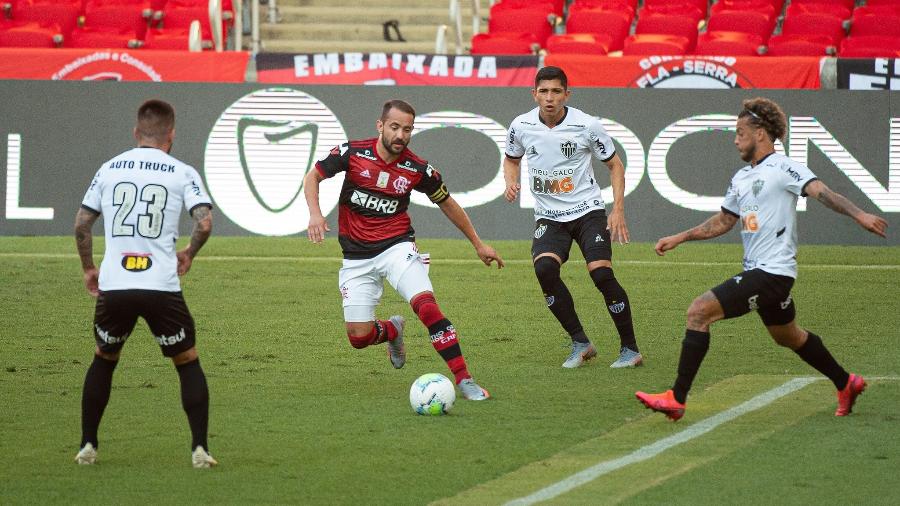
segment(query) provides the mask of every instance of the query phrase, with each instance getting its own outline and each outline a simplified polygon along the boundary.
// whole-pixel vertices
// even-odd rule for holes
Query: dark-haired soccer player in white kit
[[[743,100],[743,108],[738,115],[734,142],[742,159],[749,164],[738,171],[732,179],[719,212],[699,226],[659,240],[655,248],[659,256],[686,241],[709,239],[724,234],[740,221],[744,248],[743,271],[696,298],[688,309],[686,331],[673,388],[661,394],[636,393],[637,398],[646,406],[676,421],[684,415],[687,395],[709,347],[711,325],[718,320],[737,317],[756,310],[775,342],[792,350],[811,366],[830,379],[837,390],[838,405],[834,415],[845,416],[850,413],[857,397],[867,386],[862,376],[846,372],[829,352],[819,336],[798,326],[794,302],[790,293],[797,274],[797,241],[796,205],[798,196],[810,196],[836,212],[850,216],[865,230],[884,237],[887,223],[883,218],[862,211],[846,198],[830,189],[815,176],[809,168],[775,151],[774,141],[784,139],[787,127],[785,114],[777,103],[765,98]]]
[[[339,199],[338,234],[344,258],[339,275],[339,288],[342,296],[347,335],[352,346],[357,349],[386,342],[390,361],[395,369],[403,367],[406,358],[403,340],[404,319],[399,314],[383,321],[376,318],[375,309],[382,297],[384,279],[407,301],[430,334],[433,347],[447,363],[463,396],[469,400],[485,400],[491,396],[471,377],[461,351],[456,328],[442,313],[434,296],[432,285],[415,243],[415,234],[407,211],[412,190],[423,192],[471,242],[483,263],[488,266],[495,261],[500,269],[505,264],[495,250],[482,242],[464,209],[452,198],[439,172],[407,148],[414,127],[415,111],[407,102],[392,99],[384,104],[380,119],[375,122],[379,137],[348,142],[333,149],[304,179],[304,191],[310,211],[308,238],[315,243],[321,242],[329,228],[319,206],[319,184],[323,180],[345,171],[344,182]]]
[[[642,365],[643,358],[638,349],[633,328],[631,307],[627,294],[615,277],[612,268],[612,241],[629,242],[629,235],[624,215],[624,166],[616,151],[612,140],[597,118],[565,104],[571,95],[565,73],[558,67],[547,66],[538,71],[532,95],[538,107],[515,118],[509,129],[504,168],[507,201],[514,202],[520,191],[521,157],[527,157],[531,192],[536,200],[532,254],[534,269],[549,309],[572,339],[572,351],[562,367],[575,369],[598,353],[585,333],[575,309],[573,298],[560,276],[561,265],[567,261],[573,239],[577,242],[585,259],[590,277],[602,295],[620,338],[619,357],[612,364],[613,369]],[[592,154],[609,167],[614,199],[613,210],[607,218],[602,195],[591,165]]]
[[[171,358],[179,375],[182,405],[187,415],[192,436],[191,457],[193,468],[207,468],[218,464],[210,455],[207,441],[209,398],[207,383],[195,346],[195,325],[181,292],[179,277],[189,271],[194,257],[210,236],[212,228],[211,202],[195,169],[169,155],[174,138],[175,113],[170,104],[159,100],[149,100],[140,106],[134,131],[137,146],[104,163],[95,175],[76,215],[75,238],[84,274],[84,283],[89,294],[97,298],[93,326],[96,348],[94,359],[85,377],[82,401],[82,445],[75,459],[78,464],[93,464],[97,457],[99,424],[110,396],[113,373],[118,363],[121,350],[140,316],[146,321],[164,356]],[[92,225],[102,213],[104,217],[105,253],[99,271],[93,262]],[[187,209],[194,220],[190,244],[175,252],[181,208]]]

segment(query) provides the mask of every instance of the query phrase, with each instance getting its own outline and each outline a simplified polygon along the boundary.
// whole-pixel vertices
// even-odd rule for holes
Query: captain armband
[[[428,199],[435,204],[439,204],[448,198],[450,194],[445,184],[443,182],[438,189],[434,192],[428,195]]]

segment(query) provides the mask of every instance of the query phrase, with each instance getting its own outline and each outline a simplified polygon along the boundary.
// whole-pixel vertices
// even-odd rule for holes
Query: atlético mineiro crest
[[[561,143],[560,146],[561,153],[567,158],[569,158],[575,154],[577,147],[576,143],[570,140]]]
[[[757,197],[758,195],[761,191],[764,185],[765,181],[764,180],[756,179],[752,184],[752,190],[754,197]]]
[[[547,229],[547,225],[545,224],[540,224],[535,230],[534,234],[534,238],[537,239],[541,238],[543,236]]]

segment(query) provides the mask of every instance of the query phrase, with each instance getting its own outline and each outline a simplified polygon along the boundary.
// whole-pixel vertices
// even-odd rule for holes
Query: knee
[[[371,335],[374,331],[374,325],[370,324],[347,324],[347,334],[349,342],[353,348],[360,349],[367,347],[371,341]]]
[[[602,289],[608,282],[615,281],[615,276],[611,267],[600,267],[590,271],[590,276],[594,283],[597,288]]]
[[[688,309],[687,314],[687,321],[695,325],[704,326],[709,325],[712,321],[712,309],[709,305],[708,301],[698,297],[692,303]]]
[[[552,283],[560,279],[561,265],[554,259],[546,256],[537,259],[534,263],[534,268],[537,278],[542,286],[546,283]]]

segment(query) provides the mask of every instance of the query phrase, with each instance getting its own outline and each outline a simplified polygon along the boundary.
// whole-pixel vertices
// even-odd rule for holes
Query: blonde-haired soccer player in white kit
[[[659,239],[655,249],[659,256],[687,241],[708,239],[725,234],[740,220],[744,250],[743,271],[697,297],[688,309],[686,330],[674,385],[670,390],[657,394],[636,392],[636,397],[647,407],[676,421],[684,415],[687,395],[709,347],[711,325],[718,320],[738,317],[755,310],[775,342],[792,350],[811,366],[831,380],[837,390],[838,406],[834,415],[845,416],[850,413],[857,397],[867,386],[862,376],[846,372],[829,352],[819,336],[798,326],[794,301],[790,293],[797,274],[797,233],[796,206],[798,196],[810,196],[836,212],[850,216],[865,230],[884,237],[887,223],[884,219],[862,211],[845,197],[833,191],[818,179],[809,168],[775,151],[774,142],[785,137],[787,126],[785,114],[776,102],[763,98],[744,100],[736,125],[735,145],[743,161],[750,163],[733,176],[720,211],[702,224],[677,234]]]
[[[211,202],[195,169],[169,155],[174,138],[175,111],[170,104],[159,100],[149,100],[140,106],[134,131],[137,146],[104,163],[95,175],[76,215],[75,238],[84,273],[84,283],[89,294],[97,298],[93,326],[96,347],[94,359],[85,376],[82,400],[82,437],[80,449],[75,459],[78,464],[93,464],[97,457],[99,424],[110,396],[112,379],[122,349],[140,316],[144,318],[165,356],[172,359],[180,379],[182,405],[187,415],[192,435],[191,456],[193,468],[207,468],[218,464],[210,455],[207,441],[209,398],[207,383],[195,346],[195,325],[181,292],[179,277],[189,271],[194,257],[210,236],[212,228]],[[101,213],[104,217],[105,253],[99,272],[93,262],[92,227]],[[194,224],[190,242],[183,250],[175,251],[179,219],[183,208],[189,210]]]
[[[572,242],[577,242],[583,254],[590,277],[602,295],[620,338],[619,356],[612,364],[613,369],[642,365],[643,358],[638,349],[633,327],[631,307],[627,294],[613,274],[611,241],[628,243],[629,235],[624,216],[624,165],[618,155],[612,140],[597,118],[566,105],[570,94],[566,75],[560,68],[549,66],[538,71],[532,95],[538,107],[515,118],[509,129],[504,168],[507,201],[514,202],[520,191],[521,158],[527,156],[530,188],[536,202],[532,254],[534,269],[549,308],[572,340],[572,351],[562,367],[574,369],[595,356],[597,352],[585,333],[575,310],[573,298],[560,276],[561,265],[567,261]],[[614,199],[613,211],[607,219],[605,207],[591,164],[594,155],[609,167]]]

